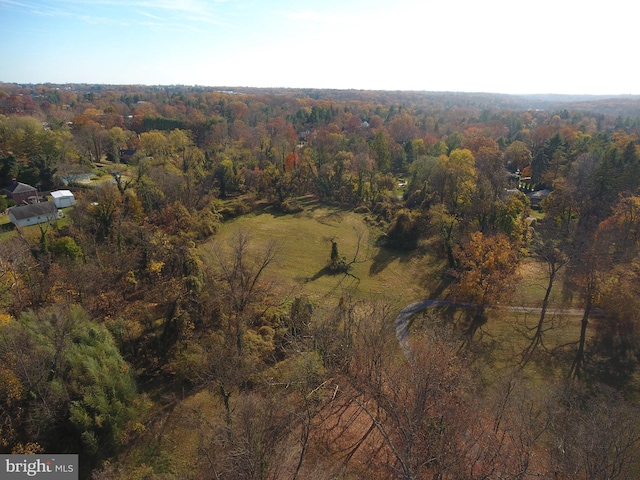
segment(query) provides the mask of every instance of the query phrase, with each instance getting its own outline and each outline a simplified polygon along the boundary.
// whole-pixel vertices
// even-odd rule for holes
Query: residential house
[[[38,192],[34,187],[20,182],[14,179],[11,185],[3,189],[8,198],[14,200],[17,206],[30,203],[34,203],[38,201]]]
[[[12,223],[17,226],[25,226],[34,225],[55,220],[58,219],[58,209],[53,202],[41,202],[32,204],[20,206],[14,206],[9,209],[9,218]]]
[[[128,163],[131,159],[136,153],[136,149],[120,149],[119,152],[120,161],[123,163]]]
[[[533,192],[527,193],[527,195],[530,201],[531,208],[537,210],[541,208],[541,202],[545,199],[551,194],[551,190],[547,189],[539,190]]]

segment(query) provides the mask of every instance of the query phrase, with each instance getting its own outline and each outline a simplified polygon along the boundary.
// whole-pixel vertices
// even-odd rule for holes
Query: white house
[[[54,191],[49,194],[52,196],[53,202],[58,209],[75,205],[75,200],[74,196],[72,192],[68,190],[57,190],[59,191]]]
[[[41,223],[52,221],[58,219],[58,209],[53,202],[43,202],[21,206],[14,206],[9,209],[9,218],[12,223],[17,226],[22,226],[35,225]]]

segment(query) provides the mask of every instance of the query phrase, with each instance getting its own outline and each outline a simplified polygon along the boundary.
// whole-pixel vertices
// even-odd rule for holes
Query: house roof
[[[551,190],[547,189],[542,189],[544,190],[540,190],[533,192],[528,193],[527,196],[532,199],[541,199],[545,198],[551,194]]]
[[[53,202],[43,202],[22,206],[15,206],[10,208],[9,211],[16,220],[20,220],[45,215],[52,215],[57,212],[57,208]]]
[[[19,182],[16,181],[4,189],[5,190],[11,192],[12,194],[17,193],[19,193],[35,191],[36,189],[30,185]]]
[[[59,190],[57,191],[52,191],[50,194],[54,199],[61,198],[73,197],[72,191],[68,190]]]

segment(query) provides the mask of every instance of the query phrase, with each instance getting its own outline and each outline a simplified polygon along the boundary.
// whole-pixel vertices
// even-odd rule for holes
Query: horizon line
[[[149,83],[120,83],[98,82],[55,82],[51,81],[41,82],[21,82],[0,80],[0,85],[33,86],[95,86],[118,87],[142,87],[157,88],[161,87],[186,88],[197,88],[218,89],[229,91],[236,89],[275,90],[301,90],[334,91],[379,92],[402,93],[427,93],[450,94],[475,94],[517,96],[544,96],[593,97],[640,97],[640,94],[626,93],[568,93],[546,92],[511,93],[474,90],[437,90],[415,89],[393,89],[346,87],[317,87],[283,86],[213,85],[202,84],[164,83],[153,84]]]

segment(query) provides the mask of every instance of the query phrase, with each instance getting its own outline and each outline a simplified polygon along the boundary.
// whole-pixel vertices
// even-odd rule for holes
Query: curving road
[[[438,299],[427,299],[421,301],[415,302],[408,305],[401,310],[398,315],[395,322],[396,336],[403,349],[407,349],[407,344],[410,322],[413,315],[431,307],[475,308],[476,304],[449,301]],[[514,306],[494,306],[489,309],[522,313],[533,313],[540,314],[543,309],[536,307]],[[582,316],[585,310],[573,308],[565,309],[547,308],[546,315],[559,315]],[[597,316],[602,315],[601,310],[592,310],[591,316]]]

